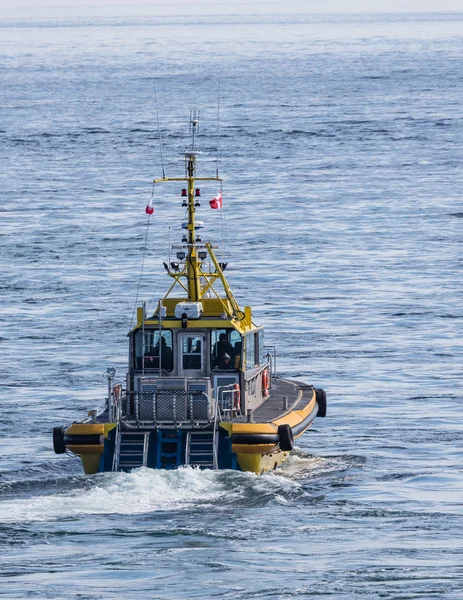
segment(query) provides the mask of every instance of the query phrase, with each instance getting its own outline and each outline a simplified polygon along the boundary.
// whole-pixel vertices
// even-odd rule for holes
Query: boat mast
[[[224,313],[241,321],[245,314],[240,309],[223,273],[227,265],[217,261],[211,243],[207,242],[198,246],[196,237],[195,208],[199,205],[196,194],[200,194],[195,187],[196,181],[212,181],[223,182],[220,177],[201,177],[196,177],[196,159],[199,152],[196,148],[195,144],[199,123],[199,112],[194,108],[190,113],[190,130],[192,134],[192,142],[191,149],[183,153],[185,158],[185,176],[178,178],[163,177],[162,179],[155,179],[153,184],[178,181],[187,181],[187,199],[188,221],[181,226],[187,230],[187,234],[180,245],[171,246],[179,249],[177,256],[181,261],[185,260],[184,267],[180,269],[177,263],[164,264],[169,276],[173,278],[174,282],[165,295],[164,299],[168,298],[175,286],[179,285],[188,295],[188,301],[197,302],[201,300],[205,294],[211,292],[223,303]],[[221,297],[215,289],[214,284],[215,280],[220,280],[229,304],[225,303],[225,298]],[[203,261],[207,253],[215,268],[212,272],[203,268]],[[182,282],[183,277],[187,279],[186,286]]]
[[[196,168],[196,158],[197,152],[195,148],[195,140],[196,130],[199,125],[199,114],[195,109],[190,112],[190,125],[192,132],[192,150],[185,152],[185,162],[186,176],[188,184],[188,222],[187,226],[188,234],[187,274],[188,290],[188,300],[194,302],[201,300],[202,295],[201,290],[199,268],[196,250],[195,219],[195,190]]]

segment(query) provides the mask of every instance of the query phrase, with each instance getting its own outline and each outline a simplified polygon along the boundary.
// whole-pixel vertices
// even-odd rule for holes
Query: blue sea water
[[[462,107],[463,14],[416,15],[288,15],[171,17],[142,19],[6,20],[0,21],[0,353],[0,597],[9,599],[279,599],[302,598],[415,600],[463,599],[462,237]],[[181,152],[188,144],[188,110],[196,105],[201,111],[199,175],[215,175],[217,94],[218,80],[221,87],[220,171],[224,179],[224,216],[205,208],[217,186],[204,184],[201,213],[209,239],[223,246],[230,280],[239,302],[252,304],[256,321],[266,325],[266,342],[278,345],[278,372],[327,389],[330,413],[302,437],[288,464],[270,475],[191,470],[157,472],[149,470],[84,477],[78,461],[52,454],[51,427],[85,418],[88,409],[101,407],[105,393],[104,369],[111,363],[124,378],[129,330],[138,288],[152,178],[162,175],[153,88],[156,83],[167,176],[183,174]],[[146,258],[138,296],[151,306],[168,285],[162,265],[170,240],[177,241],[184,216],[176,184],[155,191],[155,216],[148,233]]]

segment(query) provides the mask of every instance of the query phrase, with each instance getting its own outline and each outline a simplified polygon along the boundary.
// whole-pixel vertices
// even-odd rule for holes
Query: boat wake
[[[13,472],[10,481],[0,482],[0,523],[19,523],[35,521],[50,521],[79,518],[84,515],[134,515],[158,512],[191,510],[226,511],[236,507],[249,508],[311,501],[312,493],[307,486],[307,482],[331,480],[339,474],[359,464],[361,457],[349,456],[322,457],[310,455],[297,448],[285,464],[275,472],[258,476],[248,472],[200,470],[188,466],[173,470],[159,470],[140,468],[131,472],[105,473],[89,476],[48,472],[47,478],[40,468],[34,477],[22,477],[15,481]]]
[[[351,455],[327,456],[323,457],[309,454],[300,449],[296,448],[291,454],[290,459],[277,471],[281,476],[289,478],[295,481],[306,480],[312,478],[319,478],[325,476],[332,477],[350,469],[353,467],[362,465],[365,461],[364,457]]]
[[[258,477],[247,472],[200,470],[189,467],[183,467],[172,471],[141,468],[131,472],[106,473],[88,477],[67,477],[42,488],[42,494],[35,488],[35,494],[26,496],[24,488],[20,497],[12,498],[12,488],[16,484],[10,483],[9,497],[0,502],[0,523],[21,523],[35,521],[50,521],[79,518],[84,515],[107,515],[116,514],[131,515],[152,513],[157,511],[210,510],[229,510],[231,506],[255,507],[273,503],[279,504],[290,503],[305,493],[297,482],[273,473]],[[59,483],[66,491],[57,493]],[[18,482],[21,488],[24,483]]]

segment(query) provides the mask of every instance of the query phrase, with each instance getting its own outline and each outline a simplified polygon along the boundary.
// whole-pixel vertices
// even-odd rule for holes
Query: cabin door
[[[178,363],[180,376],[197,378],[205,376],[206,358],[206,334],[190,332],[179,334],[178,338],[179,358]]]

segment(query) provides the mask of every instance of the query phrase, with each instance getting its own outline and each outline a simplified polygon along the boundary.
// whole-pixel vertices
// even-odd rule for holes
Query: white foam
[[[78,517],[83,515],[126,514],[143,514],[159,511],[188,509],[192,506],[214,506],[222,510],[241,501],[245,503],[249,501],[248,492],[253,492],[259,497],[263,494],[279,503],[288,503],[287,497],[301,486],[298,482],[275,473],[270,473],[260,476],[245,472],[200,470],[189,467],[183,467],[172,471],[141,468],[129,473],[108,473],[84,479],[85,488],[75,489],[66,493],[64,486],[68,484],[63,482],[63,492],[0,502],[0,523],[40,521],[52,521],[57,519]]]
[[[283,477],[296,478],[306,477],[311,474],[316,474],[322,469],[329,469],[329,461],[322,457],[306,455],[300,455],[293,453],[288,460],[282,467],[279,472]]]
[[[0,522],[18,522],[57,519],[89,514],[139,514],[162,510],[182,509],[199,502],[214,502],[222,496],[229,493],[215,471],[201,471],[190,468],[182,468],[171,471],[142,468],[129,473],[114,473],[97,476],[94,487],[84,490],[77,490],[67,494],[44,495],[23,499],[0,502]]]

